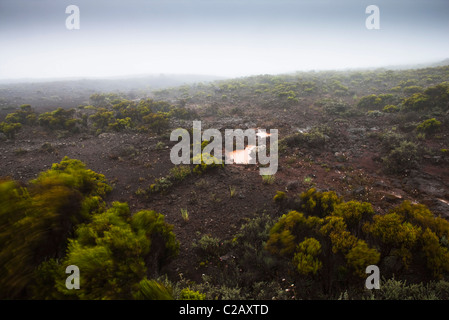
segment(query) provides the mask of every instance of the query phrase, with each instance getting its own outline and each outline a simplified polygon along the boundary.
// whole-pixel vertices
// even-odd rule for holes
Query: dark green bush
[[[431,135],[435,133],[439,130],[441,126],[441,122],[435,119],[436,118],[433,118],[425,120],[416,127],[416,130],[419,132]]]
[[[58,164],[53,164],[51,169],[40,174],[37,179],[31,181],[29,187],[22,187],[12,181],[4,181],[0,183],[2,190],[0,200],[0,243],[2,247],[0,254],[0,261],[6,261],[0,268],[0,297],[5,298],[22,298],[27,296],[26,288],[34,282],[34,273],[38,265],[47,259],[60,258],[64,255],[66,247],[66,240],[73,232],[75,226],[87,220],[91,213],[102,209],[102,198],[111,188],[107,183],[104,176],[87,169],[81,161],[65,158]]]
[[[70,109],[66,110],[62,108],[59,108],[53,111],[40,114],[38,118],[39,125],[49,130],[68,130],[75,133],[78,124],[81,124],[81,120],[73,118],[75,111],[74,109]]]
[[[403,173],[408,171],[412,169],[416,169],[419,164],[419,153],[418,147],[415,143],[408,141],[402,141],[399,146],[390,151],[386,157],[382,158],[383,162],[383,165],[387,172],[394,173]]]

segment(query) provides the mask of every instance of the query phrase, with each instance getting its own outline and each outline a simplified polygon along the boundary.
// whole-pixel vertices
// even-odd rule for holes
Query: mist
[[[254,1],[206,1],[202,0],[126,1],[49,1],[1,0],[0,8],[0,79],[86,77],[104,77],[151,74],[194,74],[232,77],[256,74],[274,74],[298,71],[380,67],[396,65],[436,62],[449,57],[449,2],[443,0],[425,1],[377,1],[373,3],[366,1],[339,1],[338,5],[331,1]],[[380,8],[380,30],[368,30],[364,24],[368,15],[365,10],[372,3]],[[70,4],[78,5],[80,12],[80,30],[68,30],[65,23],[68,15],[65,11]]]

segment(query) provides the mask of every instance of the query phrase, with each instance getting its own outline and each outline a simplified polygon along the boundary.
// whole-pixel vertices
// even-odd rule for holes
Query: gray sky
[[[340,1],[308,0],[304,1],[282,0],[106,0],[0,0],[0,78],[93,77],[140,74],[179,73],[230,76],[315,70],[369,67],[439,61],[449,57],[449,0],[376,0],[364,1],[350,0]],[[380,30],[369,30],[365,27],[366,7],[373,4],[380,8]],[[80,30],[68,30],[65,25],[67,16],[65,8],[72,3],[80,8]]]

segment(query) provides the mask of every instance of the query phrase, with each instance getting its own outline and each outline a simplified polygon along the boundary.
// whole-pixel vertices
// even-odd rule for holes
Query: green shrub
[[[435,119],[436,118],[432,118],[424,121],[417,126],[416,129],[418,132],[426,134],[433,134],[435,133],[439,130],[441,126],[441,122]]]
[[[177,181],[181,181],[191,174],[191,170],[189,166],[184,166],[180,165],[182,166],[177,166],[173,167],[170,171],[170,176],[174,178],[173,179]]]
[[[300,274],[305,275],[311,274],[316,275],[318,271],[322,268],[322,262],[316,257],[321,254],[322,248],[320,242],[314,238],[306,238],[299,244],[293,257],[293,262],[296,266],[297,270]]]
[[[160,267],[165,264],[179,252],[179,245],[172,231],[173,227],[164,221],[164,216],[154,211],[142,210],[131,216],[128,205],[124,203],[114,202],[111,208],[101,213],[94,214],[90,222],[79,226],[76,231],[76,237],[70,240],[66,256],[62,265],[77,265],[82,271],[82,286],[74,294],[81,299],[130,299],[134,297],[147,298],[158,296],[162,298],[169,298],[168,293],[163,286],[145,279],[148,273],[157,273]],[[72,294],[65,288],[61,291],[66,294]]]
[[[400,111],[400,108],[398,106],[392,105],[387,105],[383,108],[383,112],[390,113],[395,113]]]
[[[381,139],[381,143],[383,148],[386,152],[389,152],[394,149],[400,146],[401,143],[406,139],[405,135],[402,134],[394,131],[388,131],[380,135]]]
[[[12,139],[14,139],[15,135],[19,132],[22,127],[23,126],[19,123],[13,123],[1,122],[0,125],[0,132],[3,132],[7,138]]]
[[[286,193],[282,191],[276,191],[276,195],[273,198],[274,201],[277,202],[281,202],[286,199]]]
[[[263,184],[267,184],[270,185],[274,183],[275,181],[275,175],[262,175],[262,180]]]
[[[357,107],[364,109],[375,110],[379,110],[383,108],[387,105],[396,103],[398,98],[391,94],[381,94],[377,95],[373,94],[371,95],[365,96],[361,98],[360,99],[357,103]]]
[[[37,115],[34,110],[33,110],[29,104],[19,106],[20,110],[17,111],[13,113],[8,114],[5,118],[5,122],[10,124],[15,123],[19,123],[22,125],[33,125],[36,123]]]
[[[379,290],[372,290],[372,299],[379,300],[433,300],[438,299],[439,294],[438,290],[431,290],[432,285],[428,284],[426,285],[422,283],[409,283],[405,280],[397,280],[393,278],[382,282]]]
[[[377,118],[381,116],[382,116],[382,112],[378,110],[369,110],[367,113],[367,115],[368,117]]]
[[[74,109],[70,109],[66,110],[62,108],[59,108],[53,111],[40,114],[38,118],[39,125],[49,130],[68,130],[73,132],[76,131],[77,125],[81,123],[81,121],[73,118],[75,111]]]
[[[213,237],[209,235],[203,235],[198,241],[194,242],[192,246],[196,249],[201,257],[206,258],[218,257],[219,255],[220,243],[220,239]]]
[[[366,235],[363,230],[364,223],[371,221],[374,211],[370,204],[353,201],[345,202],[333,192],[318,192],[313,188],[300,195],[301,201],[300,211],[291,211],[280,218],[271,229],[265,248],[273,255],[290,260],[294,269],[297,273],[297,282],[302,283],[307,280],[312,282],[315,288],[322,286],[329,288],[334,287],[334,280],[339,279],[347,284],[365,277],[365,268],[369,265],[378,263],[381,256],[380,252],[365,239]],[[314,295],[319,295],[320,289],[315,289]]]
[[[403,88],[403,92],[407,94],[411,94],[423,92],[424,90],[425,89],[420,86],[419,86],[413,85],[415,86],[408,86]]]
[[[402,141],[399,146],[389,152],[389,153],[386,157],[382,158],[384,167],[388,172],[393,173],[403,173],[418,167],[418,147],[415,143],[407,141]]]
[[[193,157],[192,161],[193,163],[198,162],[202,162],[200,164],[196,164],[193,170],[193,172],[197,174],[201,174],[205,172],[215,168],[222,167],[223,169],[224,165],[220,158],[219,159],[207,153],[203,153],[197,155]]]
[[[189,221],[189,215],[187,209],[185,209],[181,208],[181,213],[182,217],[185,222]]]
[[[411,97],[404,99],[403,103],[404,109],[404,110],[409,111],[421,111],[429,108],[429,97],[423,93],[416,93],[411,96]]]
[[[158,134],[160,134],[169,127],[169,118],[167,114],[160,112],[156,113],[152,113],[147,115],[142,118],[143,122],[148,125],[150,129],[154,132]]]
[[[198,291],[194,291],[189,288],[185,288],[181,290],[179,299],[182,300],[204,300],[206,299],[206,295],[201,293]]]
[[[366,202],[350,201],[346,201],[348,202],[343,202],[336,205],[334,207],[333,215],[340,217],[342,217],[348,228],[350,230],[355,234],[357,234],[363,224],[364,223],[372,218],[374,214],[374,210],[371,204]]]
[[[300,205],[301,211],[307,214],[312,215],[319,217],[324,217],[328,215],[334,211],[334,207],[342,202],[342,198],[338,196],[335,192],[331,191],[325,192],[318,192],[315,188],[311,188],[305,192],[301,193],[299,197],[301,201]]]
[[[108,127],[115,131],[120,132],[126,129],[129,129],[133,127],[133,124],[130,117],[127,117],[123,119],[116,119],[115,122],[112,122],[108,124]]]
[[[150,185],[150,191],[153,192],[164,192],[168,190],[173,184],[170,178],[164,177],[156,179],[155,178],[155,183]]]
[[[323,148],[327,140],[328,128],[324,127],[315,127],[306,132],[301,132],[290,135],[286,137],[279,141],[279,150],[285,149],[286,146],[291,148],[308,146],[306,147],[314,148],[318,149]]]
[[[172,294],[170,290],[162,284],[154,280],[149,280],[145,278],[139,282],[137,291],[133,293],[133,299],[138,300],[173,300]]]
[[[0,255],[0,260],[7,262],[0,267],[0,284],[1,289],[0,296],[4,298],[22,298],[27,296],[26,288],[32,285],[35,280],[35,271],[39,264],[51,258],[62,258],[66,250],[67,238],[72,234],[75,227],[89,219],[92,213],[102,210],[104,204],[102,198],[112,189],[107,183],[104,176],[87,169],[81,161],[65,157],[60,163],[55,163],[50,170],[42,173],[35,179],[30,182],[28,187],[22,187],[12,181],[1,181],[0,186],[1,191],[0,202],[0,244],[2,248]]]
[[[422,267],[426,267],[430,275],[438,279],[449,272],[449,252],[448,248],[444,246],[444,239],[447,239],[449,235],[449,222],[442,218],[434,216],[432,212],[425,206],[421,204],[414,204],[405,200],[402,204],[390,210],[388,214],[375,216],[372,222],[366,224],[363,228],[368,233],[378,242],[383,256],[385,257],[393,255],[400,258],[400,267],[407,269],[411,266],[419,265]],[[398,272],[398,267],[394,268],[385,264],[385,274]]]

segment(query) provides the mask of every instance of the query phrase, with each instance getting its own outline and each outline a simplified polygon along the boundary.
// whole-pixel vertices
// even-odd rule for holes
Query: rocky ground
[[[331,134],[326,137],[325,146],[299,146],[280,154],[279,169],[272,184],[265,183],[259,173],[259,165],[228,165],[200,175],[192,175],[164,193],[149,193],[148,189],[155,179],[166,176],[173,165],[169,159],[170,148],[175,144],[169,141],[168,135],[154,136],[132,132],[116,133],[104,133],[97,136],[86,133],[63,135],[48,132],[39,127],[27,128],[18,133],[14,140],[1,139],[0,146],[1,163],[0,177],[10,177],[25,183],[66,156],[82,160],[90,169],[103,174],[114,187],[106,201],[127,201],[133,212],[143,209],[152,209],[164,214],[168,222],[174,225],[174,231],[181,244],[180,254],[169,266],[167,271],[174,276],[181,272],[186,276],[197,280],[205,270],[199,267],[191,244],[203,235],[208,234],[221,239],[231,239],[246,219],[264,212],[276,215],[282,214],[272,200],[277,190],[285,191],[290,196],[314,187],[323,190],[334,190],[347,200],[354,199],[371,202],[377,213],[382,213],[406,199],[428,205],[435,214],[449,218],[449,166],[440,157],[428,156],[422,159],[420,168],[401,175],[386,174],[381,166],[379,141],[376,137],[376,132],[382,132],[394,124],[394,117],[372,118],[362,117],[353,119],[349,122],[339,122],[309,108],[306,104],[287,111],[252,110],[257,116],[212,117],[202,118],[203,128],[261,128],[266,129],[275,128],[279,129],[279,139],[293,133],[306,130],[319,124],[325,124],[331,127]],[[437,142],[439,147],[448,147],[449,133],[443,132],[442,138]],[[191,126],[188,121],[172,123],[173,128],[181,126]],[[187,210],[189,217],[188,222],[182,218],[181,209]]]

